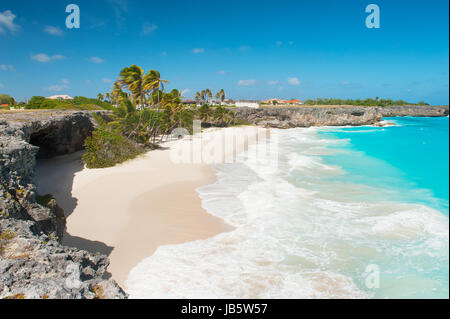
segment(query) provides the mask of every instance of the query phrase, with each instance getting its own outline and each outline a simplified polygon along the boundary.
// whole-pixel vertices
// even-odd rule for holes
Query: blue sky
[[[408,1],[352,0],[341,1],[323,0],[310,1],[220,0],[208,1],[186,0],[182,1],[94,0],[0,0],[0,93],[8,93],[20,100],[36,95],[50,96],[56,94],[95,96],[100,92],[108,92],[122,67],[137,64],[146,69],[157,69],[171,84],[167,87],[184,90],[184,97],[191,98],[197,91],[208,88],[215,92],[223,87],[230,98],[260,99],[273,97],[306,99],[320,97],[353,98],[380,97],[396,99],[400,98],[413,102],[424,100],[433,104],[448,104],[449,28],[449,9],[447,0]],[[65,7],[72,2],[79,5],[81,12],[81,29],[70,29],[65,28]],[[368,29],[365,24],[366,16],[365,7],[371,3],[378,4],[381,12],[381,29]]]

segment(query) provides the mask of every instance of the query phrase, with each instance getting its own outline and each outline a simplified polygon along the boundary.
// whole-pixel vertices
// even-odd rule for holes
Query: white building
[[[235,102],[236,107],[244,107],[255,108],[259,108],[260,106],[260,105],[259,101],[247,100],[239,100]]]
[[[73,98],[68,95],[56,95],[48,97],[48,99],[57,100],[72,100]]]

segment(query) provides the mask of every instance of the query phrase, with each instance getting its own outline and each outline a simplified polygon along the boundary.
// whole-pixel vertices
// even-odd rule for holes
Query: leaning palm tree
[[[210,89],[209,88],[205,90],[206,96],[208,100],[208,102],[211,102],[213,94],[212,93]]]
[[[141,67],[134,65],[121,70],[119,77],[118,82],[121,88],[125,87],[131,94],[131,96],[135,105],[140,105],[139,119],[138,123],[136,127],[129,135],[129,137],[136,133],[140,126],[141,125],[143,109],[146,104],[146,96],[148,92],[145,86],[145,76],[144,71]]]
[[[154,142],[156,138],[156,134],[159,127],[154,128],[158,121],[160,110],[160,93],[165,91],[164,90],[164,84],[170,83],[166,80],[161,79],[160,72],[159,72],[155,70],[150,70],[144,77],[144,81],[143,86],[145,90],[149,92],[152,91],[153,93],[157,92],[157,110],[156,119],[153,125],[152,124],[153,138]]]
[[[120,72],[118,82],[121,88],[125,87],[131,94],[132,99],[136,104],[140,103],[141,107],[144,107],[146,103],[146,98],[147,92],[144,87],[145,77],[144,71],[140,66],[133,65],[125,68]]]
[[[202,103],[204,103],[206,100],[206,90],[202,90],[200,93],[200,98]]]
[[[201,98],[201,93],[200,92],[196,92],[195,96],[195,100],[197,103],[200,102],[202,97]]]
[[[215,95],[217,96],[215,96],[217,100],[219,100],[223,103],[225,99],[225,93],[224,89],[222,89]]]
[[[122,91],[122,89],[121,85],[119,81],[116,81],[114,84],[110,94],[113,104],[120,104],[120,103],[124,97],[125,97],[126,93]]]

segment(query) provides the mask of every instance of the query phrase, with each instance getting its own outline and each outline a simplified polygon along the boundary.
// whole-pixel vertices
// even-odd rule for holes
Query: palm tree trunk
[[[143,109],[145,102],[145,98],[141,89],[141,97],[140,95],[141,103],[141,109],[139,111],[139,119],[138,124],[134,130],[132,131],[128,137],[129,138],[138,131],[139,128],[141,124],[142,118]]]

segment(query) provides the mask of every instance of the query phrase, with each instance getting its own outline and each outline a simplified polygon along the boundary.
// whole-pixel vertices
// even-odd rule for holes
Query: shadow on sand
[[[37,188],[37,193],[41,195],[51,194],[56,200],[59,206],[64,210],[66,219],[72,214],[77,205],[77,199],[72,196],[72,190],[74,177],[76,173],[81,171],[84,167],[81,157],[85,151],[81,151],[67,155],[50,158],[48,159],[38,158],[36,167],[35,176]],[[114,247],[110,247],[102,242],[97,241],[93,241],[79,237],[73,236],[65,231],[62,244],[66,246],[73,247],[95,253],[100,253],[109,256]]]

